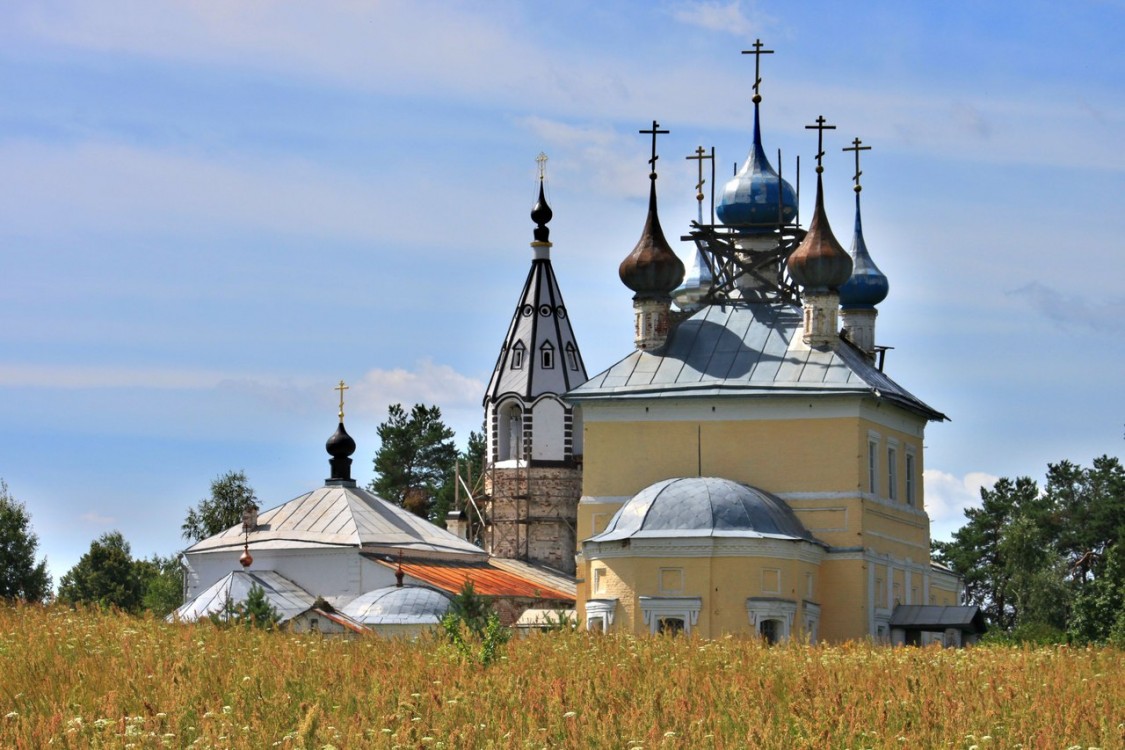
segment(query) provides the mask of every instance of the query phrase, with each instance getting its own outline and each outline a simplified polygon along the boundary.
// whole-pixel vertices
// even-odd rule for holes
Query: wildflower
[[[15,711],[11,711],[5,715],[5,719],[11,720],[12,719],[18,718],[19,714]]]
[[[571,718],[577,715],[575,711],[568,711],[563,714],[563,718]]]

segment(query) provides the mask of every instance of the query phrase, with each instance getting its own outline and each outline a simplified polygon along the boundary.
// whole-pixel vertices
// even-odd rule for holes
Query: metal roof
[[[549,585],[545,579],[537,580],[493,564],[494,560],[480,563],[463,563],[447,561],[424,561],[412,560],[394,561],[372,556],[375,561],[391,568],[396,568],[400,565],[405,575],[450,593],[459,593],[467,580],[472,582],[475,592],[487,596],[532,598],[572,602],[576,597],[576,588],[566,588]]]
[[[890,620],[890,627],[908,630],[918,630],[933,631],[951,629],[980,633],[984,633],[987,629],[983,614],[979,607],[973,606],[904,605],[900,604],[895,607]]]
[[[257,526],[247,537],[251,550],[308,547],[392,547],[404,550],[474,556],[484,560],[485,553],[473,544],[427,521],[360,488],[351,486],[325,486],[259,514]],[[233,549],[244,545],[243,526],[236,525],[187,549],[186,554]]]
[[[802,310],[789,304],[750,303],[711,304],[677,326],[665,346],[652,351],[638,350],[568,393],[566,399],[577,402],[629,398],[681,398],[690,397],[790,395],[855,395],[885,399],[931,420],[942,421],[947,417],[922,402],[878,369],[863,354],[844,339],[834,349],[812,348],[802,343]]]
[[[391,586],[373,590],[360,595],[340,608],[340,612],[364,625],[387,624],[437,624],[453,603],[448,595],[432,588],[421,586]]]
[[[315,597],[290,580],[273,571],[248,571],[236,570],[221,579],[176,610],[169,618],[186,622],[192,622],[213,615],[223,616],[229,603],[236,604],[246,601],[253,584],[262,588],[268,601],[281,615],[280,622],[284,622],[312,608],[315,603]]]
[[[699,537],[742,537],[816,541],[783,500],[762,490],[724,478],[710,477],[688,477],[661,480],[640,491],[619,509],[603,532],[586,541],[605,542],[636,538]]]

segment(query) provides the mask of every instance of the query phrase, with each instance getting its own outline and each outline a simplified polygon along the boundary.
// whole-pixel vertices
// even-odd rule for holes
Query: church
[[[863,240],[859,137],[842,149],[854,155],[855,214],[850,253],[836,239],[824,207],[824,186],[848,182],[846,177],[826,181],[822,162],[829,123],[817,117],[816,193],[809,227],[799,225],[798,194],[767,159],[761,128],[760,60],[767,51],[755,44],[754,123],[746,161],[703,210],[703,162],[716,156],[697,149],[699,215],[682,238],[688,264],[673,250],[660,224],[657,193],[658,123],[652,122],[648,206],[636,245],[619,264],[619,276],[633,301],[634,350],[590,377],[553,268],[543,155],[532,219],[531,261],[483,398],[486,456],[475,483],[458,473],[459,501],[442,529],[357,487],[349,472],[355,444],[344,428],[342,388],[339,427],[327,444],[332,474],[324,486],[192,546],[184,554],[189,600],[176,615],[186,621],[219,611],[223,602],[243,598],[252,582],[262,587],[296,627],[365,627],[402,634],[435,624],[465,580],[500,604],[506,623],[543,621],[543,611],[571,611],[583,631],[638,634],[743,635],[778,640],[970,643],[985,627],[977,608],[960,606],[962,581],[932,560],[922,480],[925,426],[947,419],[884,372],[886,348],[876,338],[877,309],[891,288]],[[238,550],[244,570],[231,570]]]
[[[588,631],[645,634],[680,632],[712,638],[728,634],[755,634],[772,642],[798,637],[816,642],[870,638],[887,642],[970,642],[984,627],[977,608],[958,606],[962,585],[952,571],[930,560],[930,536],[922,483],[925,426],[947,418],[884,373],[885,350],[876,340],[877,309],[891,286],[865,245],[861,222],[860,138],[842,150],[854,153],[855,228],[849,253],[835,237],[824,208],[823,140],[834,127],[817,118],[816,200],[808,229],[798,226],[798,195],[768,160],[762,138],[759,67],[754,82],[754,125],[747,159],[721,190],[711,217],[704,217],[702,191],[698,190],[699,218],[687,232],[692,262],[685,264],[670,245],[659,221],[656,179],[658,122],[643,132],[652,136],[648,209],[638,243],[618,267],[622,283],[633,293],[635,349],[589,378],[551,265],[548,223],[552,217],[541,186],[534,210],[533,259],[484,399],[488,455],[479,519],[486,550],[571,572],[577,576],[577,623]],[[767,54],[759,40],[749,54]]]

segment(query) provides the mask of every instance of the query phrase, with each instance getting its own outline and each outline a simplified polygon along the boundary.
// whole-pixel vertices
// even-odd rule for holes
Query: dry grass
[[[509,643],[500,662],[486,669],[465,661],[439,641],[330,640],[314,636],[166,624],[148,619],[60,608],[0,607],[0,748],[157,748],[161,747],[402,748],[886,748],[1125,748],[1125,653],[1114,649],[892,649],[865,645],[764,647],[748,640],[639,639],[559,633]]]

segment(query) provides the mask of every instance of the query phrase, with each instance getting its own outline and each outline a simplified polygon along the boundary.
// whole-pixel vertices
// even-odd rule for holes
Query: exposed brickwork
[[[491,498],[486,504],[488,524],[484,536],[487,550],[493,555],[540,563],[571,574],[575,572],[574,556],[576,545],[577,504],[581,493],[581,468],[533,467],[516,469],[494,469],[486,475],[485,490]]]

